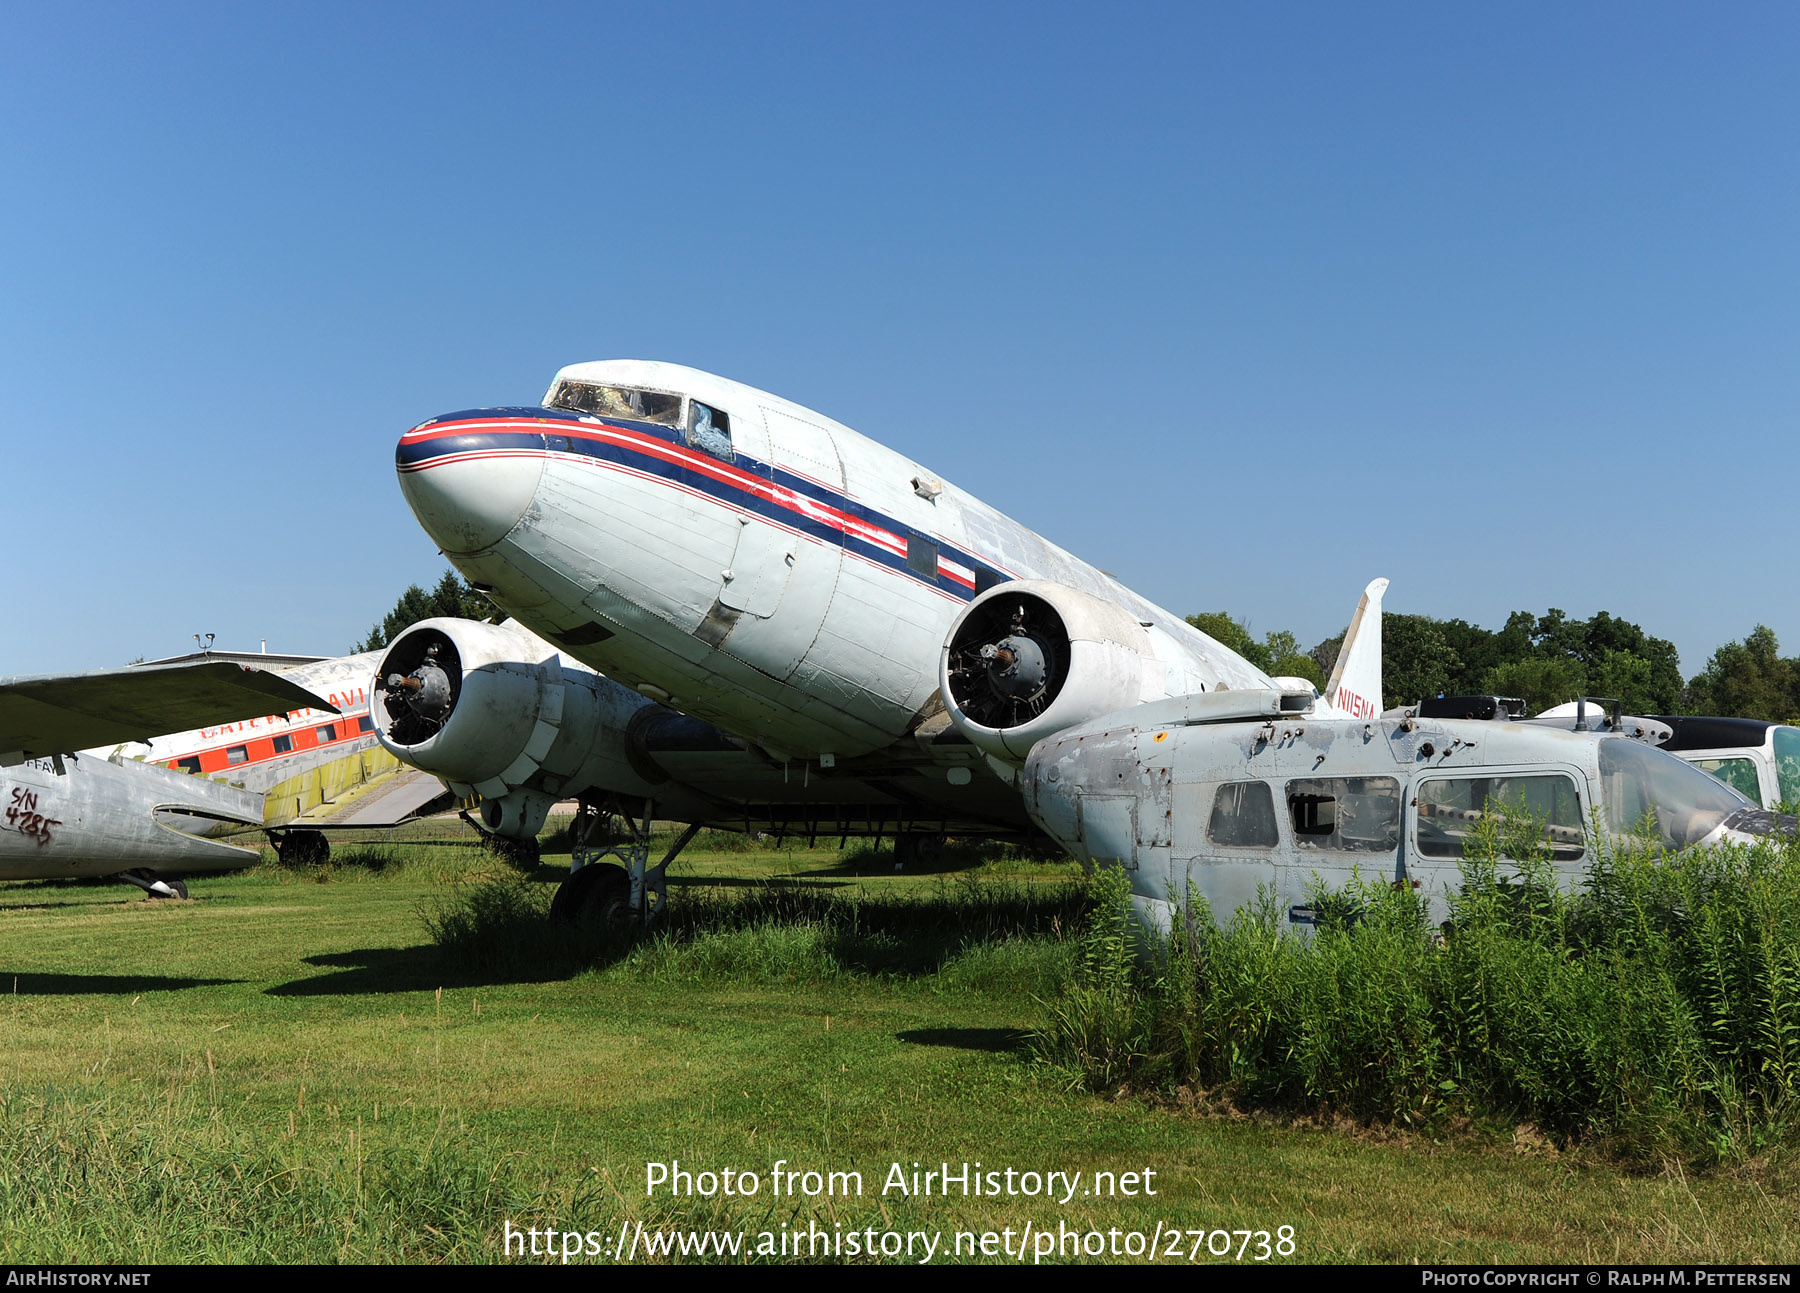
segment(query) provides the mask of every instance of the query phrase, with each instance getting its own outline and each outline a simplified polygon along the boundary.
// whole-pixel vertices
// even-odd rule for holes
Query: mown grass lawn
[[[10,1262],[498,1261],[504,1224],[607,1235],[675,1227],[893,1229],[940,1233],[1039,1230],[1292,1231],[1296,1261],[1600,1262],[1793,1261],[1800,1253],[1792,1173],[1778,1163],[1693,1180],[1676,1171],[1633,1175],[1504,1129],[1432,1134],[1284,1125],[1070,1092],[1061,1075],[1034,1060],[1029,1037],[1071,967],[1072,943],[1058,921],[960,939],[959,915],[988,896],[1072,883],[1061,865],[997,863],[925,876],[893,874],[887,859],[822,850],[692,853],[674,901],[723,903],[773,882],[869,899],[911,894],[943,928],[932,938],[836,938],[801,919],[624,951],[576,973],[554,957],[486,971],[446,956],[428,937],[422,915],[505,868],[470,846],[384,845],[385,866],[199,878],[188,903],[149,902],[127,887],[21,884],[0,887],[0,1255]],[[910,1178],[914,1165],[1080,1174],[1073,1198],[882,1192],[894,1163]],[[752,1197],[646,1197],[647,1164],[679,1162],[684,1170],[751,1172],[760,1187]],[[861,1173],[861,1195],[775,1197],[768,1176],[778,1161],[792,1171]],[[1094,1172],[1141,1173],[1137,1198],[1088,1195]],[[554,884],[553,857],[534,882]]]

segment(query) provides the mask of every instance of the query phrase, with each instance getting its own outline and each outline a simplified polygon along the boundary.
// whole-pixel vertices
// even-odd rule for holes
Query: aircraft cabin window
[[[565,380],[558,383],[545,403],[546,407],[559,408],[597,416],[649,422],[674,427],[680,427],[682,398],[676,395],[625,387]]]
[[[200,757],[196,756],[187,756],[176,760],[173,766],[186,773],[197,776],[201,771]]]
[[[362,715],[358,721],[358,731],[366,733],[374,730],[374,724],[372,719],[366,715]]]
[[[1228,847],[1272,847],[1279,841],[1272,793],[1268,785],[1261,782],[1241,782],[1219,786],[1214,800],[1207,838],[1212,844]]]
[[[936,580],[938,574],[939,549],[936,542],[917,534],[908,534],[907,539],[907,566],[918,573]]]
[[[1297,780],[1287,783],[1286,794],[1296,844],[1303,848],[1356,852],[1391,852],[1399,843],[1400,799],[1398,781],[1385,777],[1329,778]]]
[[[1584,852],[1584,819],[1576,786],[1569,776],[1558,774],[1520,776],[1465,777],[1421,782],[1417,794],[1417,835],[1419,852],[1422,856],[1460,858],[1484,816],[1492,814],[1500,818],[1500,841],[1503,852],[1518,851],[1516,831],[1526,830],[1533,841],[1547,845],[1554,861],[1578,860]]]
[[[238,765],[248,761],[247,747],[242,745],[227,748],[227,760],[229,765]]]
[[[334,741],[337,736],[336,725],[326,725],[316,730],[318,743],[322,745]]]
[[[292,748],[292,737],[284,734],[273,737],[273,747],[274,753],[279,754],[291,752]]]
[[[731,462],[734,458],[728,414],[697,401],[691,401],[688,422],[688,440],[690,445],[724,461]]]

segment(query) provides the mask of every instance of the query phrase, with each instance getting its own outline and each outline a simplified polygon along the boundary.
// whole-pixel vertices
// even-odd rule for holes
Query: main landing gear
[[[295,867],[324,865],[330,858],[330,841],[322,831],[314,829],[286,829],[265,831],[283,866]]]
[[[598,799],[582,796],[572,828],[571,876],[557,890],[550,913],[554,921],[616,931],[649,927],[661,918],[667,903],[666,870],[702,827],[690,824],[654,866],[650,862],[654,801],[643,800],[641,812],[615,795]],[[611,844],[610,820],[617,818],[623,839]]]

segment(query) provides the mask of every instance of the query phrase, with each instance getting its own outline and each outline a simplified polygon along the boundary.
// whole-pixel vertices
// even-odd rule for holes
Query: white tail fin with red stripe
[[[1381,600],[1390,583],[1387,578],[1377,578],[1367,585],[1351,621],[1323,698],[1332,708],[1349,717],[1372,718],[1382,713],[1382,665]]]

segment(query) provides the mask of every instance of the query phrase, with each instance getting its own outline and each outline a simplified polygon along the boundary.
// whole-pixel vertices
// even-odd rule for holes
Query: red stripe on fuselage
[[[904,557],[908,548],[905,539],[828,504],[722,462],[706,454],[670,444],[666,441],[610,426],[594,428],[557,422],[503,422],[483,420],[434,426],[429,431],[405,433],[404,440],[422,441],[467,434],[480,430],[515,431],[526,428],[569,438],[615,443],[639,453],[692,470]],[[406,472],[424,471],[441,464],[504,457],[559,456],[549,449],[485,449],[447,455],[400,469]],[[651,477],[665,484],[674,483]]]

